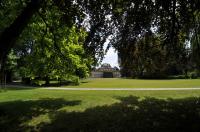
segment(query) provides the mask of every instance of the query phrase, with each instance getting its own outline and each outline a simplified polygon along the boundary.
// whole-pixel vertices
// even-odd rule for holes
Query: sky
[[[110,64],[112,67],[116,67],[114,66],[119,67],[118,61],[118,57],[117,53],[113,47],[111,45],[109,49],[110,50],[108,50],[106,55],[104,55],[104,58],[102,62],[101,63],[101,64],[106,63]],[[103,46],[104,50],[105,51],[110,41],[111,37],[112,36],[109,36],[104,44],[104,48]]]
[[[109,63],[112,67],[116,66],[119,67],[118,62],[118,56],[116,51],[111,47],[110,48],[104,58],[101,64],[105,63]]]

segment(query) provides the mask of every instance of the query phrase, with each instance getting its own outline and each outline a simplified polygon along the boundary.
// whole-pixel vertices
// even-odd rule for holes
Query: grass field
[[[9,88],[0,91],[0,131],[6,132],[23,131],[40,131],[44,132],[46,131],[51,132],[58,131],[60,132],[71,131],[75,132],[80,131],[116,131],[139,131],[161,131],[181,131],[183,132],[189,129],[191,131],[199,131],[200,129],[199,122],[200,124],[200,90],[178,91],[100,91],[75,91],[55,90],[51,90],[35,88]],[[182,87],[200,87],[200,79],[188,80],[140,80],[126,79],[108,78],[106,79],[92,79],[82,80],[80,86],[67,86],[65,87],[98,88],[160,88],[175,87],[173,88]]]
[[[183,79],[165,80],[149,80],[131,79],[111,78],[97,78],[93,79],[91,78],[89,79],[84,80],[80,81],[83,82],[78,86],[68,86],[66,87],[71,87],[88,88],[183,88],[200,87],[200,79]]]
[[[6,132],[25,131],[36,131],[49,132],[60,131],[58,132],[73,131],[75,132],[80,131],[134,131],[138,132],[151,130],[152,132],[161,131],[169,132],[182,131],[199,131],[200,129],[199,122],[200,124],[200,90],[182,91],[71,91],[57,90],[33,89],[17,89],[9,88],[5,91],[0,91],[0,131]]]

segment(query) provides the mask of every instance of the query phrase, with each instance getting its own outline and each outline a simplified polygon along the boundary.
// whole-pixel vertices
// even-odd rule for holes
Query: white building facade
[[[117,78],[121,77],[120,70],[116,67],[113,68],[109,65],[111,64],[104,63],[106,64],[101,64],[103,65],[99,68],[91,72],[91,77],[94,78]]]

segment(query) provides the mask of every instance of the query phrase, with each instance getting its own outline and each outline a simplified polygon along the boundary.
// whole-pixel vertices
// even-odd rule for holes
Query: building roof
[[[101,65],[102,66],[95,71],[109,72],[108,71],[112,72],[114,71],[118,71],[120,70],[116,67],[112,68],[114,67],[111,67],[111,65],[107,63],[105,63]]]

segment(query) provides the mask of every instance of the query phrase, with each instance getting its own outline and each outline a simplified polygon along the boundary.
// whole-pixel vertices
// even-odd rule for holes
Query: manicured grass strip
[[[114,103],[119,100],[115,97],[137,96],[138,97],[146,97],[165,98],[176,98],[195,97],[199,97],[200,95],[200,90],[182,91],[132,91],[76,91],[56,90],[37,89],[23,90],[18,90],[14,89],[16,90],[9,90],[2,92],[0,92],[0,102],[4,102],[20,100],[26,101],[31,100],[35,100],[49,98],[51,99],[60,98],[67,100],[81,100],[82,103],[79,106],[79,108],[83,109],[103,104],[110,104]]]
[[[90,79],[82,80],[82,83],[78,86],[65,86],[68,87],[87,88],[191,88],[200,87],[200,79],[183,79],[165,80],[149,80],[131,79],[113,78],[92,78]]]

